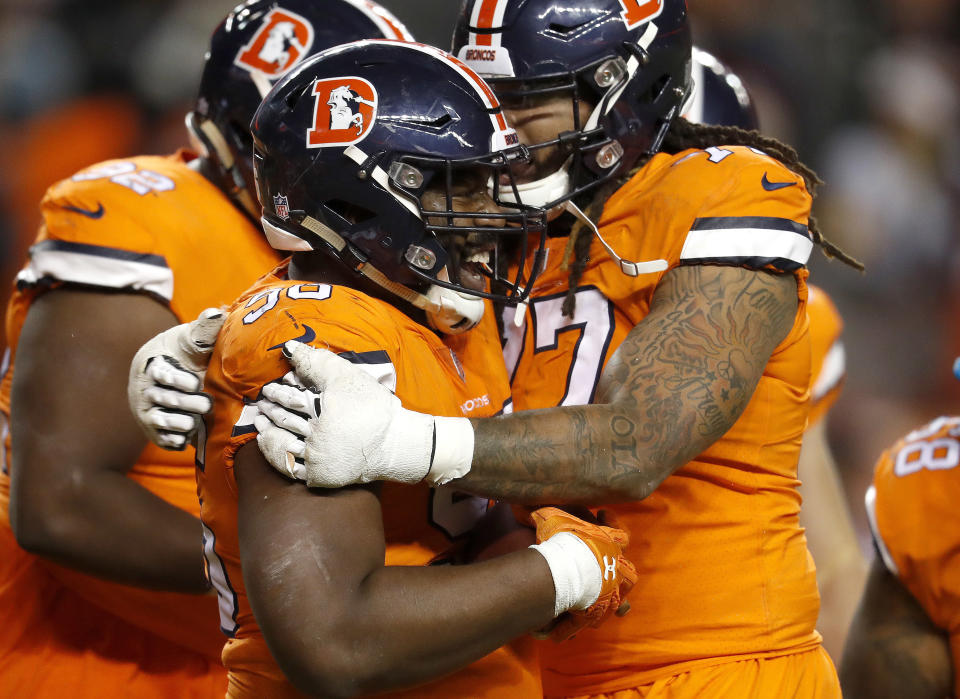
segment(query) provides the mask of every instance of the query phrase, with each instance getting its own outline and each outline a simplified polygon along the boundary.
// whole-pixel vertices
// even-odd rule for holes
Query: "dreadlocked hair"
[[[577,219],[572,226],[567,241],[561,268],[569,270],[568,284],[569,288],[561,309],[563,316],[572,318],[575,310],[575,293],[585,270],[590,259],[589,252],[592,241],[593,234],[581,220]],[[601,186],[590,202],[584,209],[584,214],[596,224],[600,219],[604,205],[613,193],[622,186],[624,180],[617,178]]]
[[[674,155],[684,150],[735,145],[750,147],[763,151],[803,178],[807,189],[813,197],[818,186],[823,183],[814,171],[800,160],[795,149],[777,139],[763,135],[759,132],[733,126],[698,124],[679,117],[672,121],[659,151]],[[575,310],[575,293],[589,259],[591,235],[582,235],[586,226],[578,220],[571,230],[564,257],[564,266],[569,269],[569,288],[562,307],[563,316],[572,317]],[[600,188],[584,211],[591,221],[598,223],[606,200],[645,165],[650,158],[644,158],[628,173],[611,181]],[[864,271],[864,265],[824,237],[811,213],[808,220],[808,228],[813,242],[820,246],[826,258],[835,258],[859,271]]]

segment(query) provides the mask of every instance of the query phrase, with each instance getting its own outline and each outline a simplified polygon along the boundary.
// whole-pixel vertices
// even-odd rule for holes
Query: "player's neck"
[[[321,252],[293,253],[288,270],[288,277],[292,280],[299,280],[323,283],[350,288],[377,299],[394,307],[422,326],[429,327],[425,313],[360,274],[349,269],[342,263]]]

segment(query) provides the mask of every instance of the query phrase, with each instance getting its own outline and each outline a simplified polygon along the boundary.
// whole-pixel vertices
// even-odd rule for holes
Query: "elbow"
[[[10,523],[12,531],[19,546],[29,553],[40,556],[48,556],[53,554],[57,548],[56,544],[58,537],[56,533],[57,528],[40,516],[23,512],[23,508],[14,508],[11,503]]]
[[[324,635],[325,640],[321,652],[305,657],[299,654],[274,654],[285,675],[298,690],[310,695],[317,695],[334,699],[348,698],[380,692],[390,688],[385,681],[387,676],[377,664],[383,660],[372,657],[351,640],[340,637]],[[332,637],[341,639],[331,643]]]
[[[614,465],[612,477],[606,479],[606,497],[611,502],[634,502],[643,500],[653,494],[665,479],[686,462],[682,460],[685,456],[681,455],[670,461],[664,460],[650,461],[642,455],[634,454],[627,464],[622,460],[618,460]]]
[[[377,641],[377,634],[369,630],[357,616],[339,608],[332,595],[327,595],[328,604],[321,614],[290,614],[288,609],[255,610],[258,622],[273,656],[285,676],[297,689],[306,694],[333,698],[352,697],[380,692],[392,688],[388,684],[395,675],[391,670],[399,670],[389,660]]]
[[[45,557],[53,557],[62,552],[66,546],[71,534],[77,528],[71,522],[69,498],[54,488],[45,489],[41,494],[27,496],[22,489],[15,486],[11,489],[10,504],[10,524],[14,537],[21,548],[32,554]]]
[[[611,502],[632,502],[644,500],[656,490],[668,474],[651,475],[638,468],[634,473],[623,477],[612,483],[608,498]]]

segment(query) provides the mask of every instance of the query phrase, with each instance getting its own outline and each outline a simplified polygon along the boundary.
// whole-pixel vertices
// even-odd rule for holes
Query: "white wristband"
[[[469,418],[434,417],[434,447],[432,464],[425,479],[433,486],[444,485],[450,481],[467,475],[471,468],[474,446],[474,430]]]
[[[601,570],[596,557],[587,545],[575,535],[569,532],[560,532],[538,545],[529,546],[545,557],[554,581],[556,595],[554,617],[572,609],[584,610],[598,600],[602,585]]]

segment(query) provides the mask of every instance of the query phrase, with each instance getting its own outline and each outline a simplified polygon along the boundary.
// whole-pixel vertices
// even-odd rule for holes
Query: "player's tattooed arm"
[[[914,597],[884,566],[878,556],[873,564],[862,598],[847,639],[840,675],[844,696],[853,699],[884,699],[897,697],[940,698],[952,695],[954,681],[949,641],[945,632],[934,625]]]
[[[731,267],[701,265],[670,270],[656,291],[649,315],[631,331],[607,365],[599,384],[596,404],[523,412],[492,419],[474,420],[475,442],[471,471],[455,483],[460,489],[517,502],[608,502],[637,500],[647,496],[672,472],[695,457],[723,435],[742,414],[773,351],[792,329],[798,303],[795,277]]]

